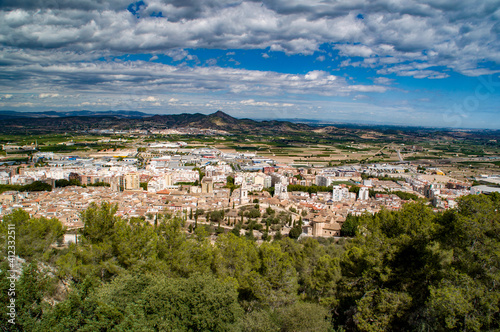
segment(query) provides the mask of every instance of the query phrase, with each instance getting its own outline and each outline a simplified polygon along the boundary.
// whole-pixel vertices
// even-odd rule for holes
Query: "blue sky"
[[[241,0],[157,0],[134,2],[118,0],[102,1],[59,0],[49,1],[27,0],[4,0],[0,6],[0,109],[22,111],[61,110],[133,110],[151,113],[211,113],[221,110],[236,117],[263,119],[299,118],[348,123],[368,123],[459,128],[500,128],[499,112],[500,98],[500,1],[421,0],[412,2],[393,0],[352,1],[280,0],[251,1]]]

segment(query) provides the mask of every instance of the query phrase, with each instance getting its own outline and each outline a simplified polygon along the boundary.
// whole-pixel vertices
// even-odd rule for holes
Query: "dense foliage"
[[[382,211],[376,214],[349,218],[349,239],[337,241],[323,239],[303,238],[298,241],[288,237],[258,244],[249,237],[240,237],[230,233],[220,234],[212,244],[204,227],[198,227],[191,233],[186,232],[181,219],[160,215],[152,224],[140,219],[123,220],[115,215],[116,207],[107,204],[93,205],[81,215],[84,223],[79,243],[60,248],[55,245],[64,232],[58,220],[33,219],[20,209],[5,217],[0,225],[1,245],[5,247],[7,224],[16,224],[17,253],[25,260],[23,272],[16,286],[17,319],[16,326],[1,320],[1,330],[10,331],[340,331],[401,331],[496,330],[500,328],[500,213],[500,194],[487,196],[468,196],[460,199],[457,209],[437,214],[422,202],[406,204],[400,212]],[[0,303],[3,313],[8,303],[7,259],[3,257],[0,275]]]
[[[49,184],[40,181],[36,181],[32,183],[25,185],[8,185],[4,184],[0,185],[0,193],[7,191],[17,191],[25,192],[46,191],[51,191],[53,187]]]
[[[287,188],[289,192],[298,191],[308,192],[309,194],[313,193],[322,192],[330,192],[333,190],[333,186],[318,186],[316,185],[306,186],[294,184],[290,184]]]

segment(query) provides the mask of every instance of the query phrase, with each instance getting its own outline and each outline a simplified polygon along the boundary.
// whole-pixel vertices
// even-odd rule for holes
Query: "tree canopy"
[[[342,231],[350,237],[340,241],[305,238],[298,240],[276,234],[274,241],[260,243],[231,233],[221,234],[212,242],[202,226],[188,233],[182,219],[161,214],[152,222],[139,218],[125,219],[115,216],[116,207],[106,203],[92,205],[80,215],[84,225],[79,243],[58,248],[64,229],[57,219],[33,218],[20,209],[4,217],[0,225],[1,243],[5,248],[9,223],[15,225],[17,253],[23,268],[17,287],[18,318],[15,326],[2,321],[0,327],[7,331],[156,331],[160,330],[203,331],[409,331],[500,330],[500,212],[500,194],[468,196],[458,199],[458,208],[437,213],[423,202],[408,203],[399,211],[382,210],[374,215],[367,214],[348,218]],[[4,311],[8,302],[7,260],[4,256],[0,268],[0,304]],[[271,218],[276,214],[269,210],[265,213]]]

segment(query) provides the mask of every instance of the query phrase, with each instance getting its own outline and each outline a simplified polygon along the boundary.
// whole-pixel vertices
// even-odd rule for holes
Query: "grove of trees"
[[[374,215],[363,215],[349,220],[348,237],[340,240],[305,238],[298,240],[287,237],[259,244],[251,238],[222,232],[212,244],[205,227],[198,227],[190,234],[181,219],[160,214],[153,223],[137,218],[126,220],[115,215],[116,207],[106,203],[92,205],[80,215],[84,224],[78,244],[58,246],[65,231],[58,219],[34,219],[20,209],[4,217],[0,225],[0,243],[6,249],[7,225],[15,224],[17,261],[24,267],[16,283],[16,325],[3,318],[0,322],[0,330],[9,331],[460,331],[500,330],[500,194],[468,196],[461,198],[456,209],[436,213],[423,202],[407,203],[398,213],[384,210]],[[0,309],[2,317],[6,317],[10,273],[6,251],[2,250],[0,269]]]

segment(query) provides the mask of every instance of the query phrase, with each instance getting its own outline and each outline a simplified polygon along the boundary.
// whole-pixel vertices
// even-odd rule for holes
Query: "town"
[[[23,186],[38,182],[50,185],[52,191],[23,191],[7,190],[0,194],[0,217],[22,208],[33,217],[58,218],[68,230],[82,228],[80,213],[94,203],[108,202],[118,207],[116,215],[124,218],[143,217],[152,222],[158,214],[179,215],[189,224],[213,222],[221,231],[235,228],[242,233],[246,230],[258,239],[289,234],[294,225],[300,225],[302,232],[301,236],[336,237],[341,235],[342,226],[348,216],[359,216],[366,213],[375,214],[382,209],[399,210],[407,201],[424,200],[437,211],[455,207],[457,198],[465,195],[500,191],[496,186],[473,185],[471,181],[449,177],[438,167],[423,164],[413,165],[407,162],[350,164],[341,166],[315,165],[304,166],[281,162],[269,156],[262,156],[255,152],[224,151],[216,148],[204,147],[191,148],[185,141],[157,141],[120,149],[109,149],[82,155],[48,152],[33,152],[28,163],[12,165],[5,164],[0,167],[0,185],[14,185]],[[499,184],[500,175],[484,175],[482,179]],[[12,145],[5,145],[3,150],[14,149]]]

